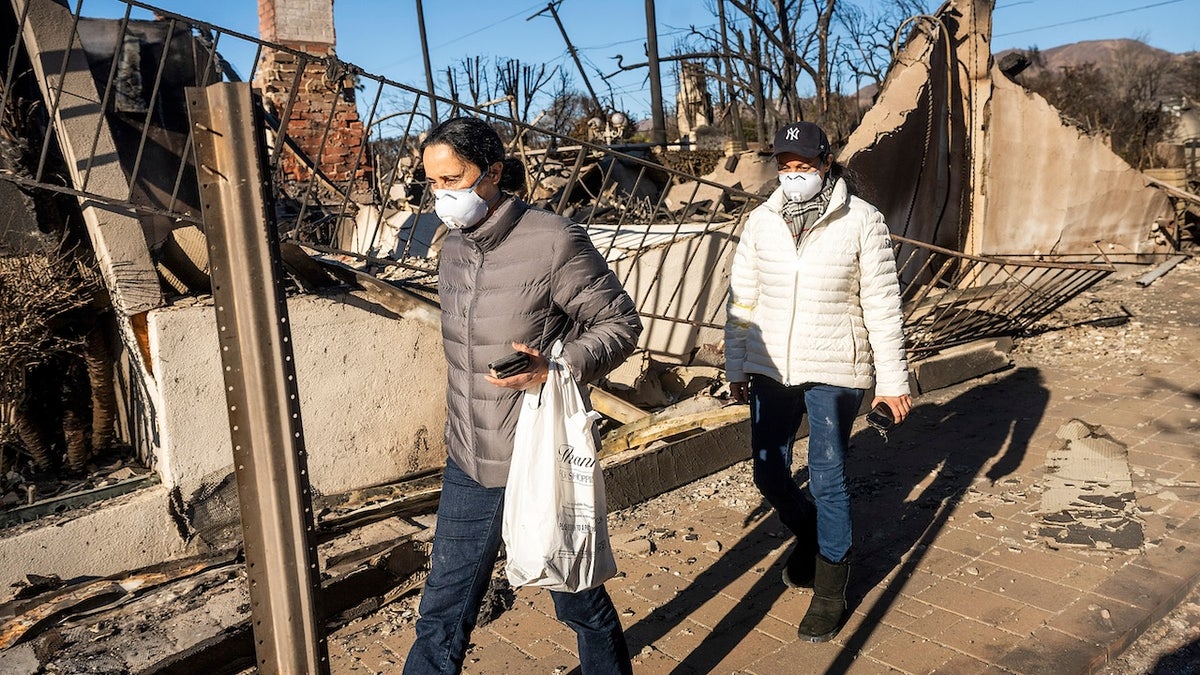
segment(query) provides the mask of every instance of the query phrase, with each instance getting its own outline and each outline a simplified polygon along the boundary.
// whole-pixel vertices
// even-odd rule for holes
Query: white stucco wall
[[[164,485],[154,486],[63,514],[51,515],[30,523],[6,529],[0,540],[0,585],[6,592],[0,594],[0,599],[7,599],[12,583],[24,580],[27,574],[56,575],[65,580],[80,576],[105,576],[196,553],[182,537],[168,510],[168,492]]]
[[[384,316],[334,298],[306,295],[288,299],[303,424],[313,490],[327,494],[388,482],[417,470],[441,465],[444,455],[443,432],[445,420],[444,394],[445,368],[438,329],[420,321]],[[213,307],[208,303],[154,310],[147,319],[153,378],[157,388],[158,464],[165,486],[178,486],[186,499],[205,478],[232,472],[232,455]]]

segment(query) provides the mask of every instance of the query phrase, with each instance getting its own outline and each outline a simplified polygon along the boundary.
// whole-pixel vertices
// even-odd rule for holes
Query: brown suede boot
[[[833,563],[818,554],[815,558],[814,595],[809,608],[798,628],[798,637],[815,643],[824,642],[833,638],[841,628],[847,609],[845,594],[848,583],[849,565],[847,561]]]

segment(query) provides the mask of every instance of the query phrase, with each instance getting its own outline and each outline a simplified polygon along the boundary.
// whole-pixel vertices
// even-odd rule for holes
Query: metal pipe
[[[665,145],[667,141],[663,103],[661,76],[658,59],[657,33],[654,0],[645,0],[645,8],[647,28],[647,45],[651,94],[652,129],[651,134],[651,139],[654,144]]]
[[[426,33],[426,29],[423,12],[423,0],[416,0],[416,9],[426,82],[429,96],[430,116],[432,124],[436,126],[438,122],[437,103]]]
[[[282,266],[274,222],[265,192],[265,143],[261,110],[253,100],[249,83],[225,83],[187,89],[187,94],[211,265],[211,273],[243,534],[258,671],[264,673],[329,673],[329,661],[316,606],[319,583],[315,528],[286,298],[280,278]]]

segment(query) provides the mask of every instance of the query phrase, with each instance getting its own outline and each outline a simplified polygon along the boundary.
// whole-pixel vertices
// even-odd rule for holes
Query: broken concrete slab
[[[1011,367],[1012,363],[1010,355],[1013,345],[1011,337],[978,341],[945,349],[913,364],[911,369],[918,393],[936,390]]]
[[[1041,503],[1042,524],[1038,531],[1052,546],[1070,546],[1140,553],[1143,545],[1143,525],[1138,513],[1126,447],[1098,427],[1074,418],[1061,426],[1056,435],[1061,443],[1048,453]]]
[[[34,674],[40,671],[41,663],[32,645],[28,644],[20,644],[0,651],[0,672],[9,673],[16,675]]]
[[[1107,253],[1153,253],[1167,250],[1154,241],[1152,228],[1156,222],[1167,223],[1175,217],[1168,197],[1139,172],[1115,154],[1102,139],[1086,135],[1076,127],[1063,122],[1059,113],[1040,97],[992,71],[991,120],[988,129],[987,201],[984,227],[979,240],[982,253],[1057,253],[1095,250],[1094,241]]]

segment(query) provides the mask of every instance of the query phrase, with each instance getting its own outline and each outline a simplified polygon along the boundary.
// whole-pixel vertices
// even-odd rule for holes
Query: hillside
[[[1190,59],[1197,59],[1200,55],[1196,52],[1177,54],[1160,49],[1132,39],[1111,39],[1078,42],[1045,49],[1034,46],[1027,49],[1007,49],[994,54],[993,58],[998,62],[1006,55],[1017,52],[1029,55],[1034,49],[1038,51],[1038,60],[1019,75],[1018,81],[1027,81],[1042,72],[1058,72],[1067,67],[1077,67],[1091,62],[1100,72],[1112,72],[1125,64],[1160,64],[1166,72],[1168,65],[1178,65]],[[863,107],[868,107],[873,103],[877,88],[873,83],[858,90],[857,95]],[[1178,91],[1170,95],[1186,94],[1195,98],[1200,92]],[[1169,89],[1178,87],[1173,83],[1167,83]]]
[[[1109,71],[1131,61],[1141,63],[1154,62],[1168,63],[1185,56],[1171,53],[1131,39],[1101,40],[1085,41],[1039,50],[1039,60],[1026,71],[1025,75],[1033,75],[1039,70],[1048,70],[1056,72],[1065,67],[1074,67],[1089,63],[1095,65],[1098,70]],[[1037,47],[1023,50],[1008,49],[997,53],[993,56],[998,60],[1010,52],[1018,51],[1029,53]]]

